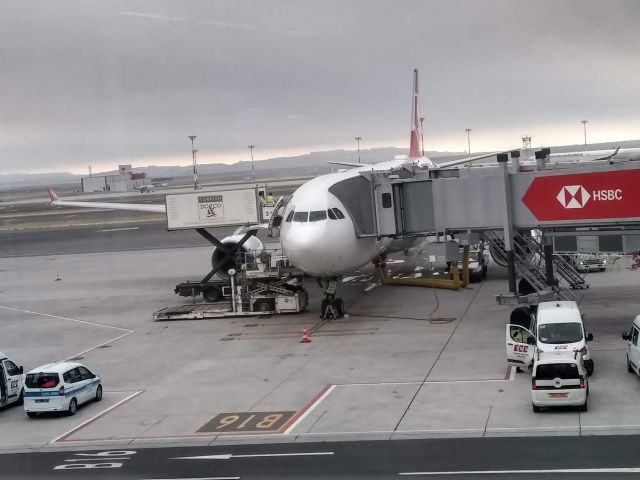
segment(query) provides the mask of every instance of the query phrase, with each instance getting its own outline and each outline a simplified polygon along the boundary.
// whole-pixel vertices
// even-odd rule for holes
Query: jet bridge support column
[[[513,226],[513,210],[511,202],[511,191],[510,180],[507,162],[508,162],[508,153],[497,154],[497,160],[502,170],[502,181],[505,205],[503,222],[504,236],[504,242],[507,259],[508,279],[510,293],[517,294],[515,262],[514,249]]]
[[[554,286],[556,283],[554,275],[553,256],[553,247],[552,238],[547,235],[543,234],[542,238],[543,246],[543,250],[545,262],[545,270],[546,284],[549,286]]]

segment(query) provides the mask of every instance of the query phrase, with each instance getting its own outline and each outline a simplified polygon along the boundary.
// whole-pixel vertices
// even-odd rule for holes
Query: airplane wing
[[[74,201],[60,200],[54,190],[50,187],[48,187],[48,191],[52,206],[53,205],[70,206],[77,207],[103,209],[122,210],[139,211],[161,213],[165,213],[166,209],[165,205],[134,204],[102,202],[95,202]]]
[[[513,149],[509,150],[496,152],[475,156],[441,163],[437,163],[435,168],[431,169],[434,170],[441,169],[463,164],[495,156],[502,153],[509,153],[515,150]]]
[[[350,167],[355,168],[371,165],[370,163],[359,163],[351,162],[331,161],[326,161],[326,163]]]

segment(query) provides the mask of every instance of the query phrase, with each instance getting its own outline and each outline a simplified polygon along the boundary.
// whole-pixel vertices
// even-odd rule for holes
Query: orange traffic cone
[[[311,341],[309,337],[308,331],[306,327],[303,327],[302,336],[300,343],[310,343]]]

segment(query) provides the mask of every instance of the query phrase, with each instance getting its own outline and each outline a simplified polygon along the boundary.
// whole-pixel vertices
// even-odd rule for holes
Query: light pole
[[[470,155],[471,152],[470,147],[470,132],[473,130],[469,128],[466,128],[465,131],[467,133],[468,147],[468,154]]]
[[[424,157],[424,143],[423,126],[423,122],[426,117],[420,117],[420,121],[421,137],[422,153],[422,157]]]
[[[359,163],[361,163],[360,152],[360,142],[362,139],[362,137],[358,136],[354,138],[356,139],[357,144],[358,162]]]
[[[186,137],[191,140],[192,146],[192,158],[193,166],[194,186],[194,190],[197,190],[199,188],[197,175],[197,171],[196,154],[197,150],[194,149],[194,141],[197,136],[193,135]]]
[[[251,180],[254,181],[255,179],[254,167],[254,163],[253,150],[255,146],[253,145],[249,145],[248,148],[250,149],[251,159]]]
[[[583,123],[584,137],[584,147],[586,151],[587,149],[587,140],[586,125],[588,122],[588,120],[581,120],[582,125]]]

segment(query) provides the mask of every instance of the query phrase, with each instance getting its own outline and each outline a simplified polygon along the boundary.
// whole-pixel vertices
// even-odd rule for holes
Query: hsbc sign
[[[539,221],[622,219],[640,217],[640,170],[624,170],[562,175],[539,176],[534,179],[522,198],[523,203]]]

